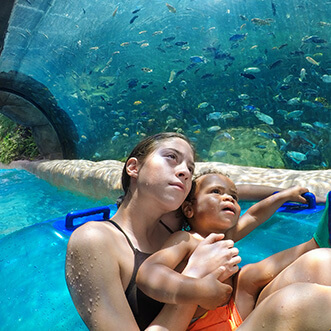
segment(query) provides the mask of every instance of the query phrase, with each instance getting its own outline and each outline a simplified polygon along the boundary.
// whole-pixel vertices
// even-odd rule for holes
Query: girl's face
[[[192,181],[192,177],[194,170],[194,157],[193,152],[190,146],[185,140],[178,138],[172,138],[160,142],[157,147],[145,160],[143,164],[138,164],[137,186],[141,193],[148,195],[151,204],[158,203],[165,212],[175,210],[180,207],[191,189]]]
[[[204,175],[197,179],[195,195],[195,199],[192,207],[194,219],[192,222],[192,230],[193,230],[203,236],[206,236],[212,232],[219,233],[226,231],[233,227],[237,224],[240,214],[241,209],[238,203],[238,196],[236,186],[228,177],[218,174],[207,174],[209,175]]]

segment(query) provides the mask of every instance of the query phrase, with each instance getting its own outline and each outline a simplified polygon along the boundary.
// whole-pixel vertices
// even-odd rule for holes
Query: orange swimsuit
[[[231,298],[228,304],[224,306],[219,307],[215,310],[209,311],[207,312],[197,320],[189,325],[187,331],[198,331],[202,330],[213,331],[215,330],[220,331],[231,331],[235,330],[239,327],[242,322],[242,320],[233,300],[233,298]]]

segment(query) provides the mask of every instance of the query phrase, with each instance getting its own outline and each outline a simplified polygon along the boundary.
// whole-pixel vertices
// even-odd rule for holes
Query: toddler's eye
[[[214,189],[213,188],[212,193],[219,194],[222,192],[218,189]]]

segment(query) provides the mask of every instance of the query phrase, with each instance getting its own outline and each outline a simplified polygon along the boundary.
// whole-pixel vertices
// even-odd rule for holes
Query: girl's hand
[[[188,263],[182,274],[188,276],[195,278],[202,278],[210,274],[211,274],[213,278],[223,281],[231,276],[239,270],[237,265],[241,260],[238,249],[234,247],[234,242],[231,240],[221,240],[224,238],[224,234],[211,234],[201,241],[189,259]]]

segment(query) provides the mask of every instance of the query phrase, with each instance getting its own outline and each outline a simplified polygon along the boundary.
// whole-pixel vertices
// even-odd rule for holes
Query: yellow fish
[[[128,45],[131,43],[128,42],[124,42],[119,45],[122,47],[130,46]]]
[[[133,105],[137,106],[138,105],[142,104],[142,101],[138,100],[134,102]]]
[[[176,13],[176,9],[171,5],[167,3],[166,4],[166,5],[169,11],[173,13]]]
[[[139,47],[144,48],[149,46],[149,43],[147,42],[140,45],[142,46]]]
[[[147,30],[143,30],[138,33],[141,34],[147,33]]]
[[[308,62],[314,65],[319,66],[320,63],[316,61],[312,58],[308,56],[307,55],[306,59]]]

